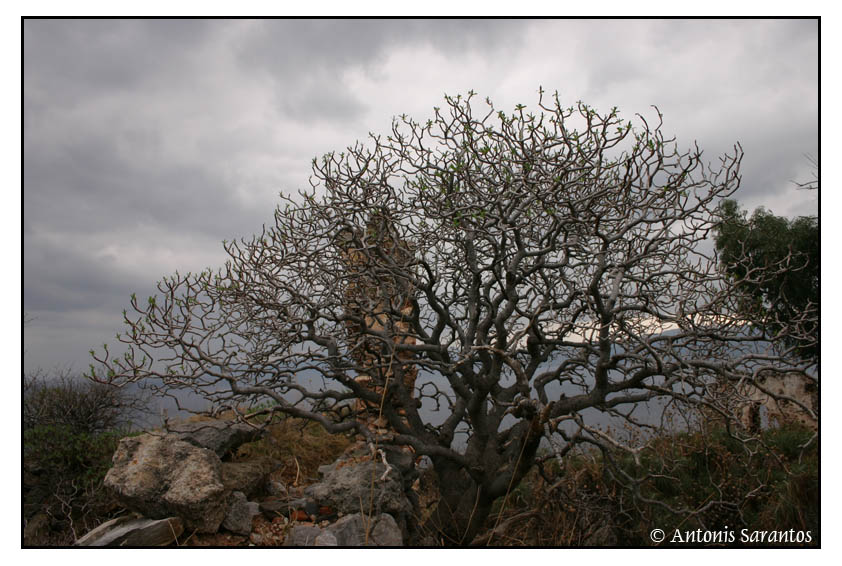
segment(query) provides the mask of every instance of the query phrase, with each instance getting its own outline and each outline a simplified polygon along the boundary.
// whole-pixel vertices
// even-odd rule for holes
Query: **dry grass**
[[[268,426],[266,434],[263,439],[241,446],[231,460],[235,462],[272,460],[279,465],[279,469],[273,473],[273,479],[277,479],[290,486],[306,485],[318,478],[318,467],[335,461],[353,441],[350,437],[329,434],[318,423],[292,418],[282,418]]]

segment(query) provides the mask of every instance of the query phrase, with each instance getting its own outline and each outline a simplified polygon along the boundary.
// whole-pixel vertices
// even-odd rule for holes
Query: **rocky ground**
[[[387,452],[360,444],[352,445],[335,461],[318,469],[319,479],[307,485],[297,479],[290,486],[283,464],[269,459],[233,462],[231,456],[242,444],[257,441],[259,432],[245,425],[230,425],[214,421],[180,424],[164,432],[154,432],[122,439],[104,483],[130,512],[104,524],[79,539],[77,546],[400,546],[404,545],[413,507],[408,497],[413,497],[412,479],[401,474],[411,456],[400,452]]]

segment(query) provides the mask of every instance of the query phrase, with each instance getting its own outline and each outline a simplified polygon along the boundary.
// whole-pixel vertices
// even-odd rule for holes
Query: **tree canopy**
[[[738,145],[713,168],[694,144],[683,150],[662,132],[661,117],[624,119],[616,109],[602,114],[581,102],[569,107],[541,93],[535,113],[520,104],[509,114],[471,94],[447,98],[428,121],[418,122],[404,115],[395,119],[391,131],[313,161],[312,188],[287,199],[276,211],[274,224],[253,237],[224,244],[230,258],[222,270],[173,275],[160,282],[159,295],[140,302],[135,296],[120,341],[128,347],[125,355],[95,354],[110,369],[93,377],[115,383],[143,381],[165,392],[191,391],[248,419],[276,412],[316,420],[331,432],[355,431],[374,447],[398,446],[430,459],[440,482],[442,502],[428,522],[450,543],[468,543],[477,533],[496,499],[504,497],[542,456],[537,449],[545,438],[557,459],[580,444],[637,454],[634,443],[606,431],[608,422],[645,432],[657,427],[645,412],[654,408],[705,405],[722,414],[728,409],[706,394],[715,383],[749,381],[763,367],[790,367],[736,316],[736,295],[703,244],[717,227],[719,204],[737,190],[742,149]],[[374,410],[380,425],[361,416]]]
[[[803,216],[791,220],[771,213],[763,208],[756,209],[750,217],[734,199],[722,202],[720,213],[723,219],[717,230],[716,243],[724,271],[732,278],[743,295],[740,307],[741,314],[765,332],[773,340],[777,340],[789,347],[794,347],[800,355],[814,359],[818,357],[819,266],[820,262],[818,221],[816,216]]]

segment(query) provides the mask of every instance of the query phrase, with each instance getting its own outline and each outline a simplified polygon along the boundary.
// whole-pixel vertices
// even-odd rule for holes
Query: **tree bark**
[[[447,546],[467,546],[475,538],[482,528],[490,512],[493,501],[469,475],[465,470],[446,460],[433,460],[439,484],[440,500],[434,512],[422,527],[422,532],[432,534],[437,541]]]

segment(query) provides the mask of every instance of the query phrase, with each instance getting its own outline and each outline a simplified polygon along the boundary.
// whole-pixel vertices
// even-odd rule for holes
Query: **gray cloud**
[[[236,52],[239,60],[247,66],[259,68],[275,76],[282,77],[290,73],[306,73],[313,69],[341,70],[350,66],[373,67],[384,59],[390,48],[399,45],[429,45],[444,52],[457,54],[461,51],[481,49],[489,51],[491,55],[502,49],[517,45],[528,24],[525,20],[508,21],[499,20],[270,20],[244,23],[240,30],[247,31],[247,36],[237,43]]]
[[[26,20],[24,31],[24,87],[28,94],[49,97],[50,106],[66,108],[87,97],[129,92],[150,81],[177,81],[185,69],[199,66],[197,56],[212,30],[209,22],[198,20]],[[27,105],[24,110],[36,111],[40,108]]]
[[[346,85],[345,76],[350,71],[356,69],[376,75],[394,47],[426,46],[442,52],[458,54],[467,51],[481,50],[490,57],[519,43],[520,35],[527,25],[526,21],[479,20],[303,20],[243,22],[234,50],[239,64],[263,74],[273,85],[279,109],[284,115],[297,120],[353,120],[363,115],[369,104]]]
[[[684,147],[697,138],[711,160],[740,140],[746,152],[740,198],[749,207],[766,205],[779,214],[806,214],[816,211],[815,196],[796,191],[790,181],[808,179],[811,171],[803,153],[818,154],[818,37],[816,21],[780,20],[598,20],[266,20],[25,20],[24,25],[23,112],[24,188],[24,310],[36,318],[24,331],[25,367],[64,365],[85,368],[88,348],[113,338],[131,293],[152,294],[156,281],[175,270],[188,271],[223,264],[222,240],[248,236],[270,221],[277,196],[307,186],[310,159],[387,128],[393,115],[405,112],[424,120],[445,94],[474,89],[506,110],[521,102],[534,108],[538,86],[560,93],[565,104],[581,99],[605,111],[617,105],[628,118],[656,103],[665,114],[665,127]]]

